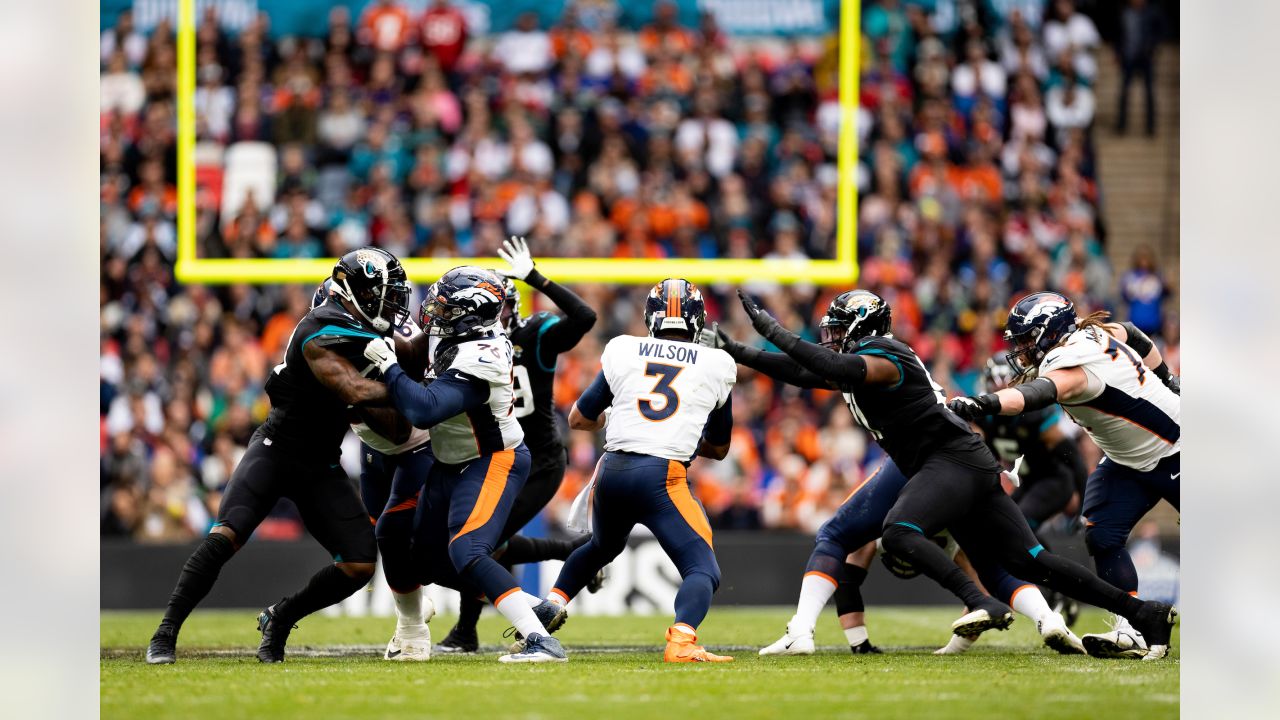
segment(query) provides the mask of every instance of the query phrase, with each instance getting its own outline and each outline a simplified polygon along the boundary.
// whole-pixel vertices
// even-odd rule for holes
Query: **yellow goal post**
[[[860,0],[841,3],[838,64],[840,120],[838,143],[836,258],[827,260],[693,259],[538,258],[539,269],[557,282],[649,285],[667,277],[682,277],[696,283],[766,280],[784,284],[801,282],[852,287],[856,282],[859,270],[856,253],[858,65],[860,46]],[[195,0],[179,0],[177,30],[178,67],[177,120],[178,195],[176,277],[182,283],[207,285],[313,283],[330,275],[335,259],[243,259],[201,258],[197,256],[195,193]],[[428,283],[459,263],[457,258],[405,258],[403,264],[414,283]],[[498,268],[506,264],[496,258],[469,258],[469,263]]]

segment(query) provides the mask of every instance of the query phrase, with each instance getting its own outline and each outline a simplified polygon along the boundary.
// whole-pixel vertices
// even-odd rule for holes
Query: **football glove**
[[[369,341],[363,352],[365,358],[376,364],[380,372],[384,374],[394,365],[398,363],[393,341],[389,338],[377,338]]]
[[[1000,402],[998,396],[993,393],[989,393],[978,397],[957,397],[946,404],[949,409],[964,420],[973,421],[985,416],[998,414],[1000,409]]]
[[[534,269],[535,265],[525,239],[518,236],[512,236],[509,240],[503,241],[503,246],[496,253],[511,266],[509,270],[499,270],[502,274],[508,277],[520,280],[526,280]]]
[[[699,332],[698,343],[706,347],[716,349],[724,349],[726,337],[718,328],[718,322],[714,322],[711,328],[704,328]]]

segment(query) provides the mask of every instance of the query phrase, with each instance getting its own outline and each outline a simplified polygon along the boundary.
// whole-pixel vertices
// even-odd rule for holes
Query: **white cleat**
[[[410,662],[431,660],[431,639],[429,627],[425,623],[419,626],[410,626],[403,628],[399,628],[388,643],[384,655],[384,659],[392,661]]]
[[[814,635],[811,627],[807,633],[793,633],[788,623],[786,631],[780,639],[760,650],[758,654],[762,656],[779,656],[812,655],[815,651]]]
[[[1150,651],[1141,633],[1131,627],[1128,621],[1121,617],[1117,617],[1113,624],[1111,632],[1086,634],[1081,637],[1083,647],[1089,656],[1100,658],[1121,659],[1144,659]],[[1167,646],[1160,646],[1159,651],[1152,647],[1152,651],[1161,652],[1160,657],[1167,651]]]
[[[968,613],[953,622],[952,629],[954,634],[964,637],[977,637],[984,632],[991,629],[1006,630],[1014,621],[1013,612],[1006,607],[1004,610],[997,610],[996,614],[992,614],[985,608],[979,608]]]
[[[1062,615],[1055,612],[1037,622],[1037,628],[1045,645],[1061,654],[1067,655],[1076,654],[1086,654],[1082,641],[1069,629]]]
[[[953,634],[947,645],[933,652],[936,655],[958,655],[967,652],[972,645],[976,642],[978,636],[970,637],[966,637]]]

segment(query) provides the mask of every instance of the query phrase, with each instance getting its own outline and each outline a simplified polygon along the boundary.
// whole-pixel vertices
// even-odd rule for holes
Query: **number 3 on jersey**
[[[650,399],[637,399],[638,409],[642,416],[651,421],[658,422],[668,419],[675,413],[679,406],[680,401],[677,393],[671,384],[685,367],[679,366],[650,362],[645,367],[645,376],[658,376],[658,380],[650,392],[662,396],[666,402],[656,409]]]

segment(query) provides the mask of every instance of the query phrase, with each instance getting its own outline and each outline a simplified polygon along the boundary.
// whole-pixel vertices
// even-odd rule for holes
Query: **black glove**
[[[1167,379],[1164,380],[1164,383],[1171,391],[1180,396],[1180,377],[1175,375],[1169,375]]]
[[[748,317],[754,326],[756,321],[757,317],[763,313],[760,307],[748,296],[739,289],[737,294]]]
[[[771,315],[760,308],[749,296],[738,289],[737,293],[745,311],[752,323],[753,328],[762,336],[778,344],[778,338],[786,331]]]
[[[973,421],[985,416],[999,414],[1001,404],[997,394],[989,393],[976,397],[957,397],[946,404],[949,409],[963,419]]]

